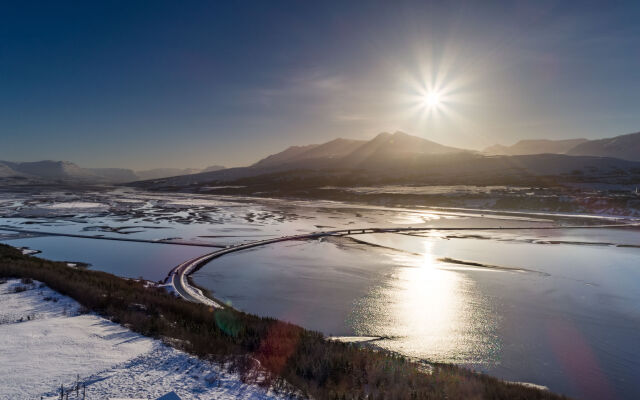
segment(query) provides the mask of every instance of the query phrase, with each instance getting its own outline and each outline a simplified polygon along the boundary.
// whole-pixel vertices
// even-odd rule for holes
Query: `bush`
[[[14,293],[18,293],[23,292],[29,289],[27,287],[22,285],[19,285],[15,287],[14,286],[13,291]]]

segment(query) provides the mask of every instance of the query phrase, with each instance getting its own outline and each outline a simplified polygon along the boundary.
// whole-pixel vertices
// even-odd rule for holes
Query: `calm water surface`
[[[279,244],[234,254],[218,259],[195,274],[196,282],[212,290],[215,295],[246,311],[284,319],[333,335],[383,336],[388,338],[376,342],[379,346],[427,360],[459,363],[509,380],[529,382],[547,386],[556,391],[583,398],[639,398],[640,390],[637,380],[640,369],[640,249],[601,245],[532,243],[531,240],[557,240],[558,234],[531,232],[505,235],[488,231],[481,234],[491,239],[465,238],[447,238],[443,235],[420,237],[397,234],[355,235],[357,239],[377,246],[353,242],[348,239]],[[606,232],[560,234],[564,240],[578,243],[595,238],[611,241],[638,242],[638,231],[629,231],[608,236]],[[479,263],[484,266],[469,266],[458,261]]]
[[[17,247],[26,247],[43,251],[35,256],[57,261],[78,261],[90,264],[90,268],[130,278],[137,278],[141,277],[148,280],[157,281],[165,279],[171,269],[186,260],[210,252],[214,250],[203,247],[146,243],[105,241],[90,239],[58,237],[38,237],[34,238],[6,240],[4,243]]]

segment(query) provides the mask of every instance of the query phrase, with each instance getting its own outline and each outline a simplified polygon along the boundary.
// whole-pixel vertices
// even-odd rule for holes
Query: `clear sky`
[[[640,2],[523,2],[283,1],[129,1],[94,1],[0,2],[0,159],[15,161],[49,159],[70,160],[86,167],[202,167],[215,164],[237,167],[292,145],[324,142],[337,137],[369,138],[380,132],[400,130],[454,147],[479,148],[496,143],[510,144],[525,138],[608,137],[640,130]]]

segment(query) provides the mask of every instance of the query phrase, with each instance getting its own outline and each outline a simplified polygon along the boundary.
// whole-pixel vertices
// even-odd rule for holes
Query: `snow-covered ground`
[[[83,314],[78,303],[38,283],[24,284],[19,279],[0,284],[0,380],[0,399],[58,399],[61,385],[70,388],[76,384],[78,376],[81,387],[86,386],[86,399],[132,398],[155,399],[173,391],[182,399],[264,399],[285,397],[242,382],[237,375],[223,371],[220,367],[167,346],[158,341],[134,333],[119,325],[93,314]],[[69,398],[76,399],[75,391]],[[78,398],[82,398],[82,388]]]
[[[104,209],[108,208],[108,205],[101,203],[91,202],[74,201],[70,202],[60,202],[42,206],[43,208],[60,209],[95,209],[97,208]]]

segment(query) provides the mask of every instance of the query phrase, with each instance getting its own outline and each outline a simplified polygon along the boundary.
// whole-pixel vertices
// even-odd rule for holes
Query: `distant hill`
[[[156,179],[175,176],[193,174],[201,171],[198,169],[186,168],[188,169],[170,168],[158,168],[154,169],[137,171],[135,173],[139,180]]]
[[[348,167],[355,167],[367,160],[394,155],[413,154],[445,154],[467,152],[466,150],[449,147],[418,137],[401,132],[392,133],[381,133],[369,141],[361,140],[352,140],[339,138],[323,144],[306,146],[296,146],[290,147],[282,152],[272,155],[252,165],[251,168],[281,167],[286,165],[290,167],[315,167],[324,165],[330,162],[333,166]]]
[[[219,165],[211,165],[213,166],[209,166],[200,171],[201,172],[209,172],[218,171],[226,168],[226,167]]]
[[[2,178],[4,183],[10,183],[31,184],[71,182],[83,183],[104,182],[106,179],[88,169],[84,169],[73,163],[68,161],[59,161],[45,160],[34,162],[18,162],[0,161],[0,178]]]
[[[574,155],[584,155],[606,157],[611,157],[635,161],[640,161],[640,132],[628,134],[605,139],[587,141],[576,146],[567,152],[567,154]]]
[[[210,166],[204,169],[200,169],[188,168],[184,169],[174,168],[160,168],[140,171],[136,171],[137,179],[133,180],[146,180],[159,179],[169,177],[187,175],[200,173],[205,172],[211,172],[221,170],[226,167],[215,165],[214,166]]]
[[[586,156],[607,157],[633,161],[640,161],[640,132],[596,140],[579,139],[563,140],[523,140],[511,146],[496,145],[488,147],[482,152],[489,155],[517,155],[540,154],[548,153],[551,154],[564,154],[578,156]]]
[[[21,173],[13,169],[8,165],[1,161],[0,162],[0,178],[19,177],[25,176]]]
[[[138,182],[134,186],[177,187],[205,184],[209,182],[228,182],[237,179],[246,178],[263,174],[298,169],[358,168],[367,164],[374,164],[380,160],[398,157],[402,158],[411,155],[438,155],[462,153],[471,153],[470,151],[441,145],[437,143],[401,132],[391,133],[381,133],[369,141],[344,139],[340,138],[321,144],[316,144],[305,146],[292,146],[281,152],[269,156],[248,167],[231,168],[219,171],[200,173],[153,180],[153,182]]]
[[[589,141],[586,139],[552,140],[540,139],[542,140],[522,140],[511,146],[496,145],[488,147],[482,152],[489,155],[518,155],[541,154],[564,154],[579,145]]]
[[[129,169],[117,168],[90,168],[89,171],[98,176],[104,179],[105,181],[113,183],[122,183],[134,181],[141,178],[133,171]]]
[[[35,162],[7,162],[3,161],[2,163],[11,168],[11,169],[28,177],[35,177],[52,180],[85,180],[96,177],[90,170],[84,169],[69,161],[58,161],[46,160]]]
[[[397,132],[393,134],[385,133],[379,134],[373,139],[363,144],[347,155],[342,161],[341,166],[357,167],[364,163],[374,163],[378,160],[382,159],[399,158],[411,155],[432,155],[462,153],[467,153],[470,151],[446,146],[418,137],[401,132]]]
[[[136,172],[130,169],[118,168],[83,168],[72,162],[47,160],[34,162],[18,162],[0,161],[0,178],[5,183],[37,184],[56,183],[97,184],[115,184],[131,182],[146,179],[156,179],[205,171],[217,171],[225,167],[214,165],[203,170],[197,169],[158,169]]]
[[[260,168],[269,167],[290,163],[299,162],[307,160],[314,160],[327,158],[334,159],[343,157],[349,154],[363,145],[368,142],[362,140],[352,140],[339,138],[323,144],[316,144],[305,146],[292,146],[281,152],[270,156],[255,163],[251,166]]]
[[[300,146],[293,146],[289,147],[283,151],[269,156],[256,162],[252,167],[267,167],[281,164],[289,162],[296,159],[306,152],[320,145],[317,144],[310,144],[312,145]]]

